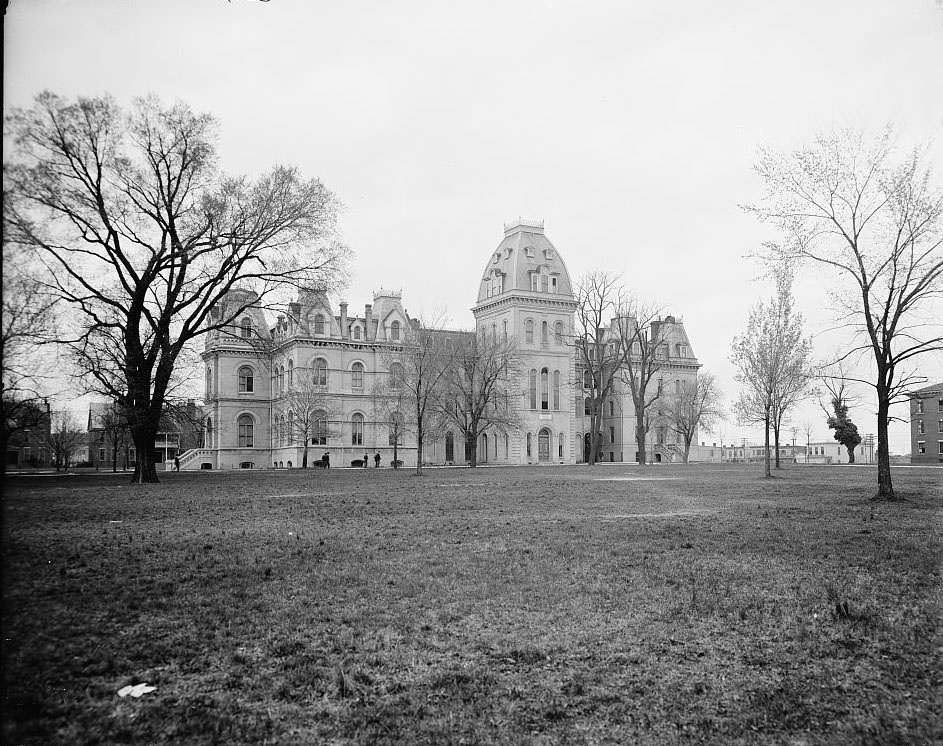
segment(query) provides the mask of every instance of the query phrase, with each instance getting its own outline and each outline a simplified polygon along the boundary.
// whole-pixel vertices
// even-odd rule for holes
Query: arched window
[[[529,344],[533,344],[534,340],[534,323],[532,319],[527,319],[525,323],[525,343]]]
[[[397,362],[395,362],[390,365],[390,384],[393,389],[398,390],[402,387],[403,377],[403,365]]]
[[[547,321],[543,321],[541,325],[541,343],[544,347],[549,345],[549,325]]]
[[[591,388],[591,374],[588,369],[584,369],[583,374],[583,388],[587,389]]]
[[[293,373],[294,365],[292,360],[288,360],[288,386],[290,390],[293,386]]]
[[[493,323],[492,326],[492,343],[496,343],[497,341],[497,325]]]
[[[561,431],[558,436],[558,456],[561,460],[564,456],[564,435]]]
[[[322,358],[317,358],[314,362],[312,381],[315,386],[327,386],[327,361]]]
[[[212,418],[207,416],[206,425],[206,447],[208,448],[213,446],[213,437]]]
[[[503,320],[503,335],[505,342],[508,338],[508,324],[507,320]]]
[[[393,321],[390,326],[390,339],[393,341],[398,341],[400,338],[400,321]]]
[[[553,410],[558,411],[560,408],[560,371],[556,369],[553,373],[552,386],[552,402]]]
[[[549,292],[549,276],[546,271],[546,269],[541,270],[540,282],[540,286],[541,292],[545,293]]]
[[[361,330],[359,326],[356,325],[352,327],[353,333],[353,339],[356,340],[360,340],[361,338]]]
[[[555,338],[555,344],[563,346],[564,342],[564,326],[562,322],[556,322],[554,326]]]
[[[242,447],[249,448],[254,446],[254,425],[252,417],[247,414],[243,414],[237,419],[238,433],[238,447]]]
[[[293,411],[289,411],[288,416],[287,431],[285,436],[288,444],[289,445],[293,444],[295,439],[294,418]]]
[[[592,401],[590,397],[586,397],[584,401],[584,415],[589,416],[591,413]]]
[[[351,419],[351,430],[352,434],[351,439],[351,444],[355,446],[363,446],[364,416],[359,413],[355,413]]]
[[[323,315],[317,314],[314,320],[314,333],[317,335],[323,335],[325,332],[325,320]]]
[[[364,385],[364,368],[363,364],[359,362],[355,362],[352,366],[351,370],[352,374],[352,388],[357,389],[362,389]]]
[[[531,457],[532,449],[532,435],[528,432],[526,435],[526,455],[529,459]]]
[[[541,400],[540,409],[545,411],[549,409],[549,372],[547,368],[542,368],[540,374],[540,388]]]
[[[238,389],[239,393],[252,393],[254,390],[254,376],[252,368],[248,366],[243,366],[238,371]]]
[[[454,434],[450,431],[446,434],[445,441],[445,460],[448,462],[454,462]]]
[[[206,388],[205,386],[206,396],[207,399],[211,398],[212,394],[212,371],[211,367],[207,367],[206,370],[205,380]]]
[[[327,445],[327,439],[328,424],[327,419],[327,413],[321,409],[313,413],[314,422],[312,430],[312,436],[311,441],[312,445]]]
[[[285,367],[283,366],[279,366],[278,389],[279,393],[284,393],[285,387]]]
[[[529,389],[530,409],[537,409],[537,373],[536,369],[531,369],[529,375]]]
[[[248,317],[244,317],[240,322],[241,332],[241,338],[251,338],[252,334],[252,322]]]

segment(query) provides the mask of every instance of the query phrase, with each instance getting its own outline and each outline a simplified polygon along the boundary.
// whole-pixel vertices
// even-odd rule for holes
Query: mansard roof
[[[543,221],[518,219],[504,226],[504,238],[489,258],[481,279],[478,296],[478,303],[489,298],[489,286],[496,272],[503,276],[503,293],[518,291],[531,292],[531,273],[545,271],[557,278],[557,294],[572,300],[573,288],[568,271],[561,255],[545,235]]]

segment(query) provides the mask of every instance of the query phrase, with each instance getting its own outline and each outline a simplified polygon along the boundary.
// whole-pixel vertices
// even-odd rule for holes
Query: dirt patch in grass
[[[7,480],[3,504],[3,742],[31,744],[377,743],[381,744],[702,743],[936,743],[943,739],[941,544],[943,513],[939,470],[895,470],[895,481],[909,496],[908,502],[873,504],[873,470],[791,466],[772,482],[750,467],[627,467],[479,470],[414,481],[407,472],[327,470],[168,475],[159,486],[134,486],[96,477]],[[138,699],[117,697],[119,688],[144,681],[158,688]]]

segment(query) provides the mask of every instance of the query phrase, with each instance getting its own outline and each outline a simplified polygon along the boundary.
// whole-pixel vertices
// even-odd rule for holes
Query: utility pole
[[[875,437],[874,433],[870,433],[865,436],[865,443],[868,448],[869,454],[869,459],[868,463],[871,464],[873,463],[873,456]]]

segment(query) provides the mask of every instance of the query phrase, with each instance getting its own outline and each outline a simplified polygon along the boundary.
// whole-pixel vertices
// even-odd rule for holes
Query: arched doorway
[[[550,445],[551,435],[549,429],[543,427],[538,434],[538,462],[549,462],[550,458]]]
[[[478,459],[479,463],[486,463],[488,460],[488,438],[487,434],[483,434],[481,442],[481,448],[478,455]]]
[[[584,454],[583,461],[588,464],[590,460],[591,440],[591,434],[587,432],[584,437]]]

